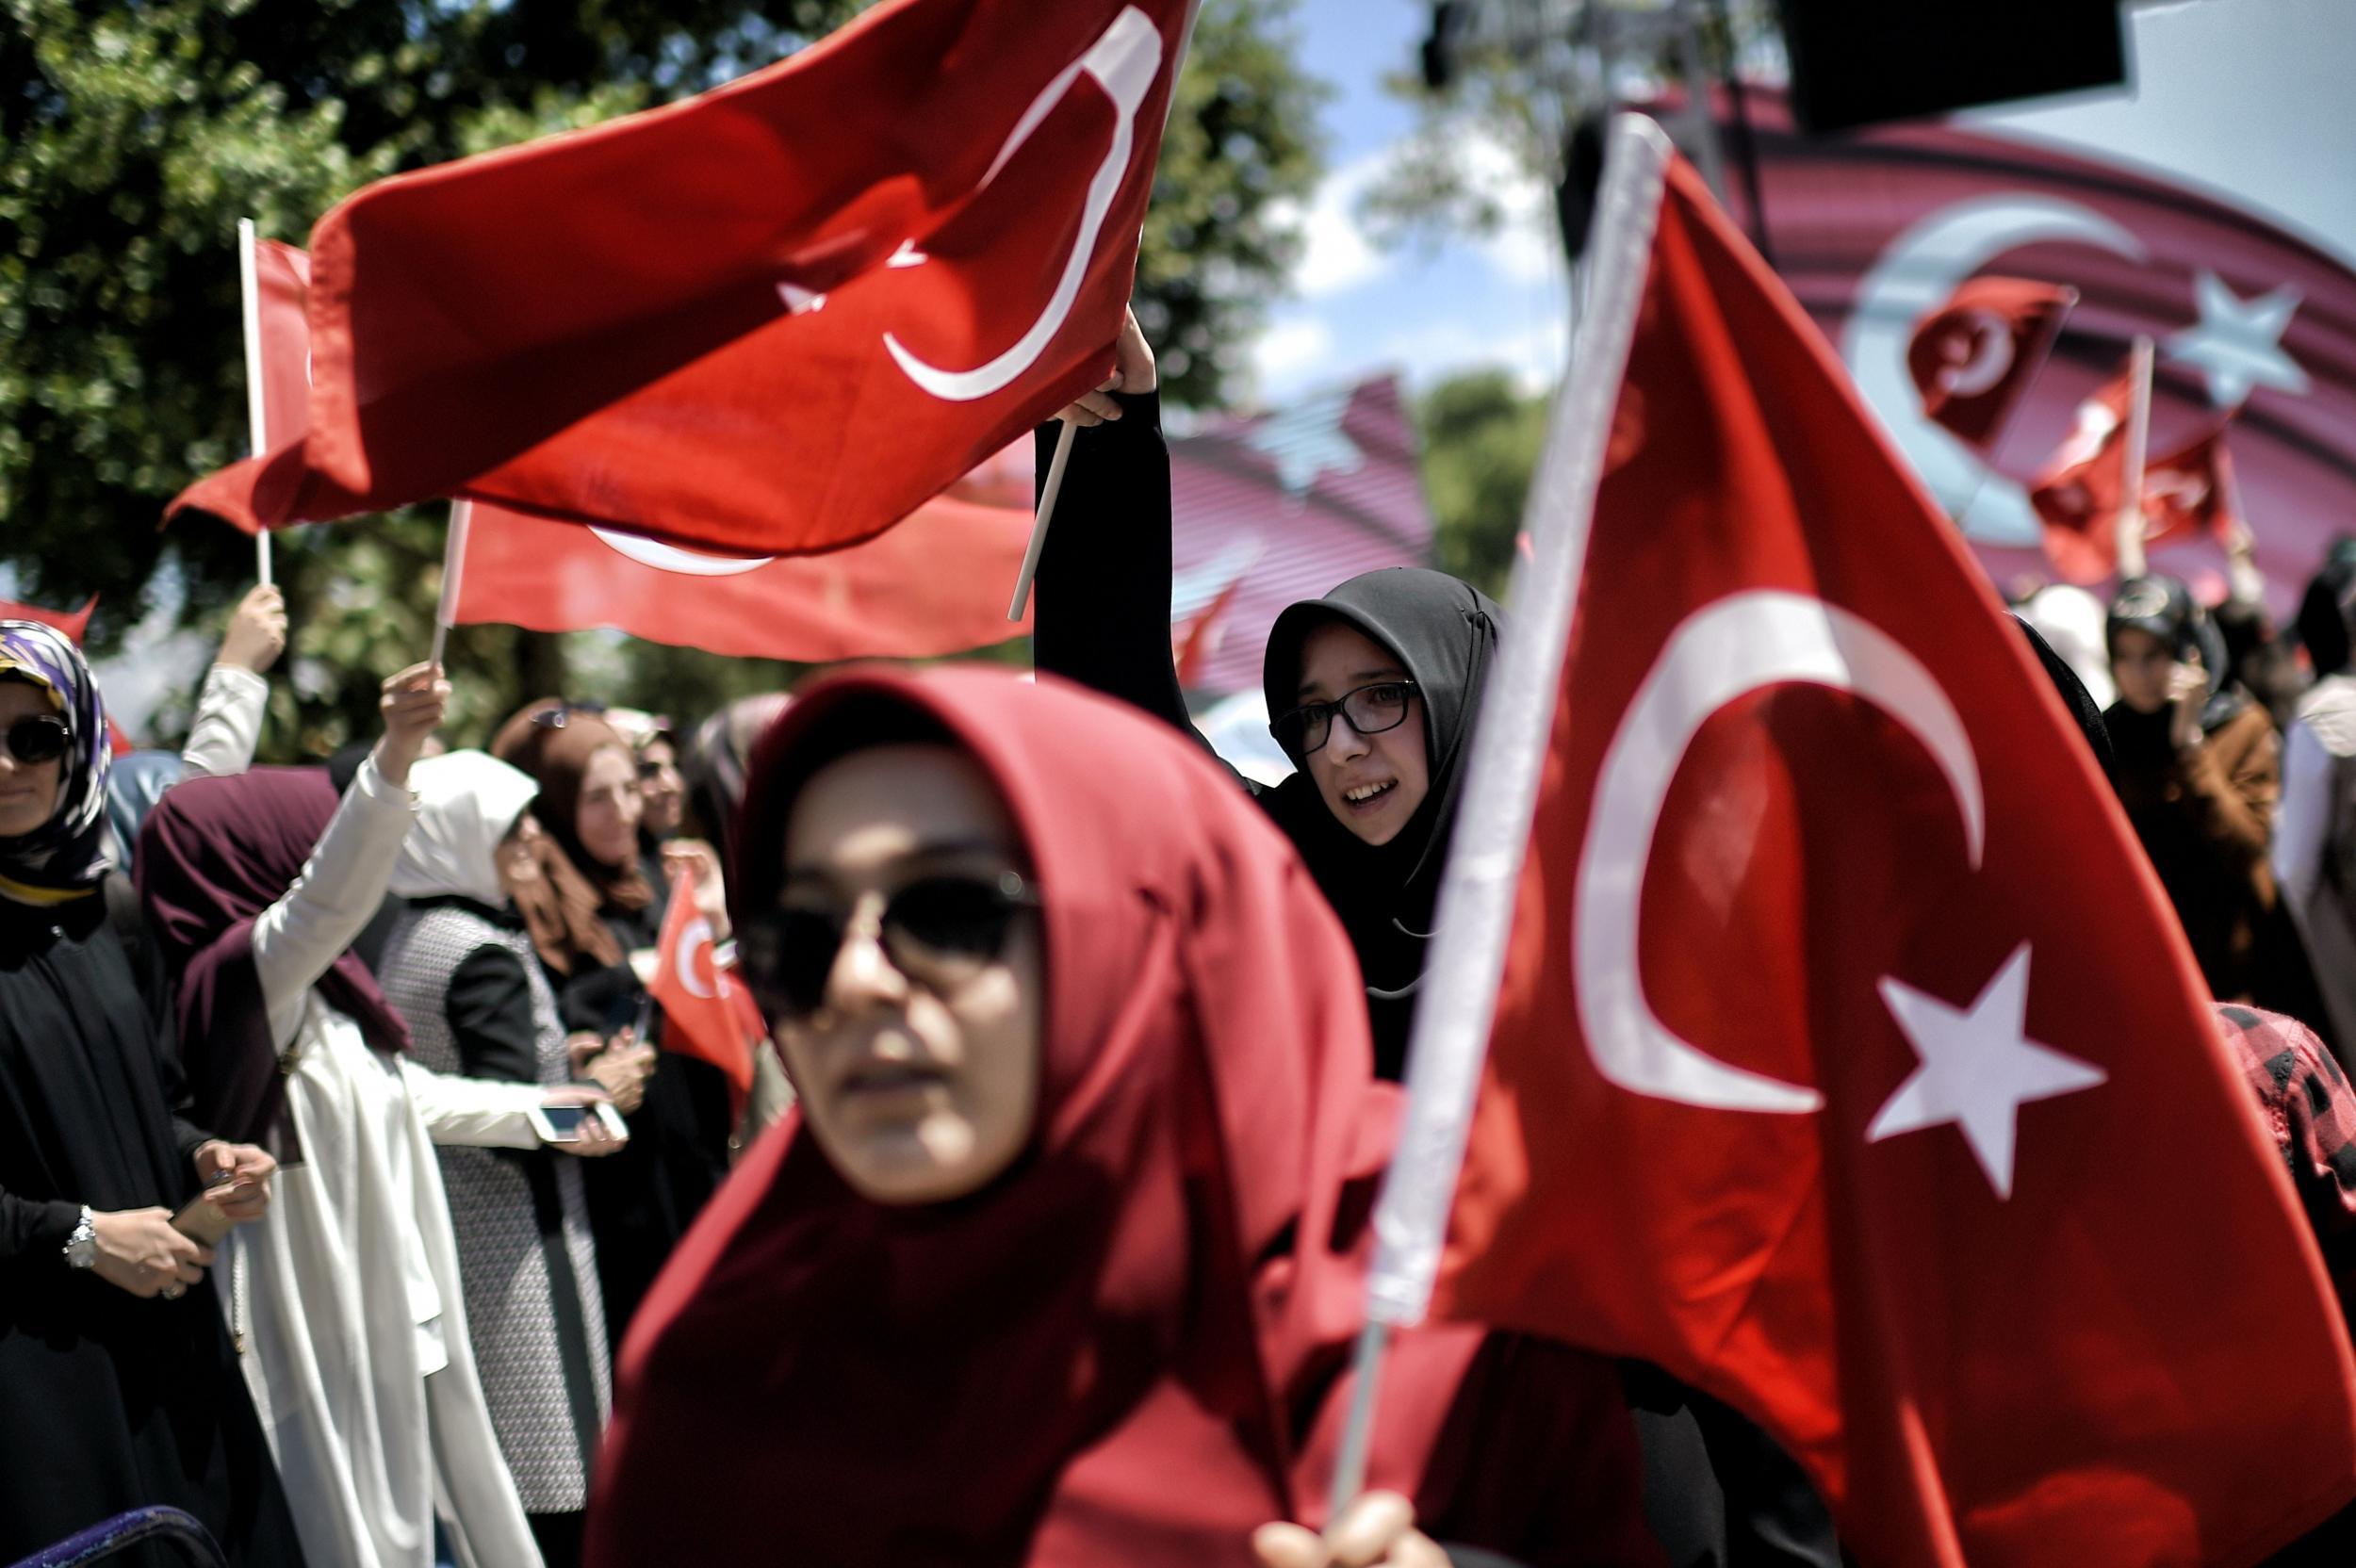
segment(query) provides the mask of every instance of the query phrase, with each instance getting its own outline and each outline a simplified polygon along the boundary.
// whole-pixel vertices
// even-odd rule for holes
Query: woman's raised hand
[[[284,650],[287,639],[288,620],[282,591],[273,584],[260,584],[248,591],[233,612],[216,661],[217,664],[242,669],[258,676],[269,669]]]
[[[213,1262],[213,1251],[172,1228],[171,1210],[155,1208],[92,1214],[96,1244],[94,1272],[113,1285],[141,1298],[177,1295],[203,1278],[203,1268]]]
[[[1121,417],[1120,407],[1112,393],[1138,394],[1154,390],[1158,384],[1154,354],[1131,309],[1124,312],[1124,320],[1116,344],[1116,368],[1114,373],[1094,391],[1084,394],[1057,416],[1085,428]]]
[[[1398,1493],[1376,1491],[1363,1494],[1319,1536],[1298,1525],[1276,1522],[1253,1531],[1252,1549],[1264,1568],[1448,1568],[1448,1559],[1437,1544],[1415,1529],[1413,1504]]]
[[[416,663],[384,680],[380,704],[385,729],[374,751],[378,771],[388,784],[405,785],[410,765],[417,759],[427,739],[444,719],[451,689],[437,662]]]

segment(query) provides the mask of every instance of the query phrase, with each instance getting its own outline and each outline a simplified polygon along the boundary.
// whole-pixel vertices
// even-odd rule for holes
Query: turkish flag
[[[311,375],[309,336],[306,317],[311,268],[306,252],[276,240],[257,239],[254,244],[254,325],[258,352],[249,360],[249,374],[256,374],[262,392],[260,427],[254,433],[257,452],[265,453],[301,441],[307,429]]]
[[[1925,316],[1916,327],[1906,352],[1907,368],[1922,398],[1923,414],[1983,452],[1992,446],[2048,356],[2077,291],[2037,281],[1990,275],[1971,278],[1957,287],[1945,305]]]
[[[1680,163],[1604,192],[1648,268],[1607,261],[1581,333],[1592,343],[1633,327],[1569,638],[1527,741],[1485,742],[1475,764],[1545,745],[1526,858],[1502,855],[1512,930],[1436,1298],[1438,1310],[1650,1361],[1757,1415],[1818,1481],[1859,1560],[1888,1567],[2250,1562],[2356,1494],[2356,1368],[2313,1240],[2235,1066],[2216,1037],[2185,943],[2111,792],[2021,635],[1792,297]],[[1488,910],[1454,902],[1488,872],[1452,873],[1439,930],[1478,930]],[[1411,1093],[1448,1076],[1414,1062]],[[1529,643],[1499,656],[1509,686]],[[1601,452],[1605,403],[1583,425]]]
[[[2228,543],[2242,522],[2233,506],[2234,482],[2222,425],[2183,448],[2147,464],[2141,491],[2147,547],[2182,542],[2202,532],[2222,544]]]
[[[1104,376],[1122,314],[1187,11],[1186,0],[889,0],[814,46],[698,99],[371,185],[322,218],[312,237],[310,423],[304,442],[205,480],[178,498],[251,527],[338,517],[451,493],[547,515],[604,523],[739,555],[820,551],[875,534]]]
[[[647,989],[667,1019],[663,1039],[663,1049],[709,1062],[726,1074],[740,1106],[749,1093],[754,1076],[752,1043],[745,1030],[744,1012],[732,994],[740,988],[713,960],[713,934],[710,923],[696,908],[690,877],[675,877],[658,944],[658,968]]]
[[[2129,364],[2077,406],[2070,433],[2057,447],[2029,489],[2030,501],[2043,526],[2046,556],[2068,581],[2098,582],[2117,569],[2117,518],[2124,503],[2129,416],[2133,398],[2133,368]]]
[[[1912,122],[1834,135],[1800,134],[1778,93],[1749,91],[1746,127],[1721,117],[1722,135],[1745,134],[1756,152],[1766,233],[1786,281],[1841,352],[1851,375],[1936,496],[1952,505],[1972,498],[1961,524],[1995,582],[2052,570],[2027,488],[2081,402],[2109,373],[2138,333],[2156,340],[2150,450],[2169,451],[2213,428],[2222,411],[2236,407],[2233,460],[2277,624],[2288,623],[2304,585],[2356,507],[2356,268],[2244,198],[2151,165],[2021,135],[1978,117]],[[1985,272],[2044,281],[2081,291],[2052,356],[1989,452],[1971,446],[1925,416],[1906,358],[1913,325],[1968,279]],[[2216,544],[2198,533],[2153,564],[2185,578],[2227,565]],[[1740,188],[1729,199],[1747,225],[1750,218]]]
[[[979,504],[950,493],[925,502],[903,524],[860,544],[815,556],[723,557],[614,530],[561,523],[473,502],[452,615],[453,624],[490,622],[551,631],[608,627],[653,641],[726,655],[820,662],[868,657],[924,658],[956,654],[1028,633],[1029,615],[1011,623],[1004,614],[1003,595],[1019,571],[1033,521],[1031,511]]]

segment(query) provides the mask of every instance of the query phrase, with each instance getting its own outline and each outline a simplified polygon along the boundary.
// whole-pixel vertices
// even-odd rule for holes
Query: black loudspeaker
[[[2119,84],[2126,79],[2119,0],[1780,0],[1796,121],[1806,132],[1832,131],[1880,122],[1933,115],[1985,104]]]

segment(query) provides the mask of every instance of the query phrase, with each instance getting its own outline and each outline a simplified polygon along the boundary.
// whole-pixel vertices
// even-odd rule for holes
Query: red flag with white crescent
[[[2233,504],[2234,483],[2223,424],[2214,431],[2146,466],[2141,499],[2145,515],[2147,547],[2178,543],[2204,533],[2222,545],[2228,543],[2240,522]]]
[[[476,502],[450,601],[453,624],[499,623],[550,632],[608,627],[658,642],[728,655],[817,662],[864,657],[932,657],[962,652],[1028,633],[1029,620],[1007,622],[998,596],[1016,577],[1031,531],[1029,443],[1018,440],[919,508],[907,521],[872,540],[811,557],[720,556],[603,526],[586,528]],[[267,429],[300,442],[311,352],[303,315],[310,260],[302,251],[270,240],[256,245],[262,384],[267,393]]]
[[[1926,416],[1983,451],[1994,444],[2043,364],[2076,297],[2076,290],[2033,280],[1989,275],[1965,280],[1944,304],[1917,324],[1906,357]]]
[[[2134,392],[2133,360],[2076,407],[2071,429],[2029,488],[2029,499],[2043,528],[2045,555],[2066,580],[2082,583],[2100,581],[2117,569],[2117,520],[2125,497],[2129,416]]]
[[[2233,1058],[2219,1045],[2185,941],[2116,800],[2027,645],[1798,305],[1655,130],[1625,122],[1613,139],[1580,352],[1535,495],[1541,536],[1482,718],[1420,1004],[1400,1150],[1378,1220],[1377,1313],[1412,1322],[1436,1269],[1436,1309],[1651,1362],[1756,1415],[1812,1474],[1860,1562],[1946,1568],[2254,1561],[2356,1495],[2356,1365],[2313,1237]],[[1461,1184],[1421,1168],[1464,1136]]]
[[[887,0],[821,43],[688,102],[374,184],[322,218],[311,237],[313,383],[305,440],[204,480],[177,499],[252,528],[335,518],[452,493],[548,516],[610,524],[737,556],[819,551],[876,534],[1104,375],[1133,277],[1137,245],[1189,8],[1186,0]]]
[[[690,876],[676,877],[657,946],[658,967],[648,990],[667,1021],[662,1038],[665,1050],[707,1061],[727,1075],[739,1104],[750,1092],[754,1070],[751,1040],[746,1037],[742,1012],[730,994],[739,988],[728,972],[714,962],[712,927],[696,906]]]

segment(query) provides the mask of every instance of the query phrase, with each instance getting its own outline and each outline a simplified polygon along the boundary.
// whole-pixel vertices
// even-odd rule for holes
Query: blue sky
[[[1475,161],[1517,221],[1497,240],[1448,243],[1432,255],[1378,252],[1356,230],[1350,203],[1414,120],[1408,106],[1382,91],[1383,74],[1412,67],[1430,15],[1423,0],[1303,0],[1298,12],[1305,67],[1336,89],[1325,116],[1330,172],[1306,213],[1309,243],[1290,298],[1276,304],[1252,355],[1258,399],[1280,401],[1301,389],[1390,366],[1418,383],[1476,364],[1506,365],[1534,387],[1550,384],[1566,358],[1562,281],[1546,192],[1493,155]],[[1975,114],[1980,122],[2186,175],[2297,229],[2356,266],[2356,3],[2347,0],[2147,0],[2127,8],[2135,87]]]

